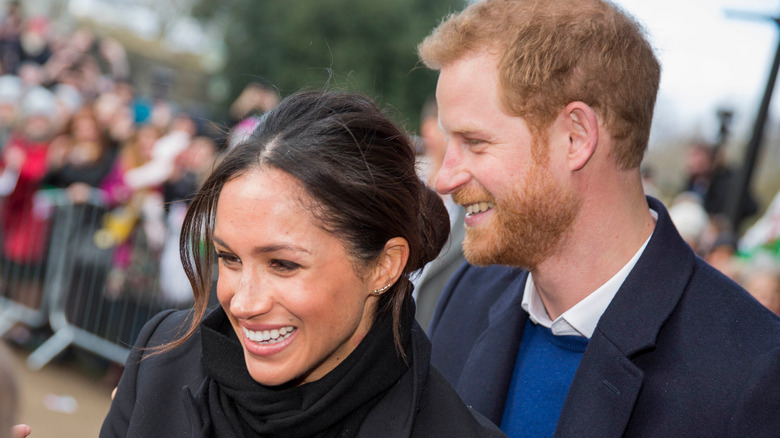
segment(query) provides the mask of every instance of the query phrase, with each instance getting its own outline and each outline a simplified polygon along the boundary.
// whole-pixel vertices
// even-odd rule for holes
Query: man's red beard
[[[467,205],[477,202],[491,202],[495,204],[492,222],[474,228],[468,226],[463,244],[464,255],[471,264],[481,266],[496,264],[513,266],[533,270],[562,246],[565,238],[581,208],[581,201],[573,191],[558,187],[542,165],[534,164],[527,175],[525,184],[512,190],[506,198],[496,199],[483,188],[470,186],[457,190],[453,195],[453,200],[462,205]]]

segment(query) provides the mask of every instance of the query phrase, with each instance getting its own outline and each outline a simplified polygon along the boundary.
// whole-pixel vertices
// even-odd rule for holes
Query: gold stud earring
[[[392,286],[392,283],[390,283],[383,287],[378,289],[372,290],[370,293],[373,295],[377,296],[379,295],[388,289]]]

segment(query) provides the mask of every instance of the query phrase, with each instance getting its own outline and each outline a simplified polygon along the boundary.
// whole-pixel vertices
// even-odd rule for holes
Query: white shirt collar
[[[553,334],[558,336],[569,335],[591,337],[600,318],[644,251],[652,235],[648,238],[634,255],[613,277],[574,306],[552,321],[545,309],[534,283],[532,273],[528,274],[521,305],[524,310],[528,312],[532,322],[551,329]],[[657,221],[658,213],[651,209],[650,212]]]

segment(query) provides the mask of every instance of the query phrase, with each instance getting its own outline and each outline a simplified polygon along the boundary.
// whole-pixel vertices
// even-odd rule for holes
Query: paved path
[[[101,424],[109,408],[110,402],[110,395],[113,385],[104,378],[100,379],[92,378],[72,365],[53,362],[38,371],[30,371],[25,364],[27,353],[18,349],[11,349],[21,387],[21,401],[18,421],[30,425],[32,429],[31,438],[67,438],[98,437]],[[55,409],[66,411],[75,408],[72,413],[59,412]]]

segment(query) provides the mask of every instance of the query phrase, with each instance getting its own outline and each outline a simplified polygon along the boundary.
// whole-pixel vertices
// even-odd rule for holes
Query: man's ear
[[[595,153],[599,137],[598,122],[596,113],[590,106],[582,102],[577,101],[569,104],[563,111],[563,115],[566,128],[569,133],[569,146],[566,157],[569,170],[574,171],[582,170]]]
[[[402,274],[408,260],[409,254],[409,246],[407,240],[401,237],[394,237],[387,242],[381,255],[379,261],[373,280],[373,290],[380,290],[386,286],[394,284]]]

